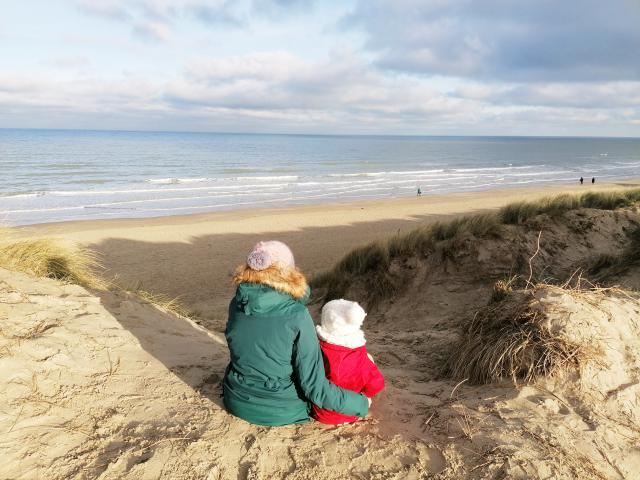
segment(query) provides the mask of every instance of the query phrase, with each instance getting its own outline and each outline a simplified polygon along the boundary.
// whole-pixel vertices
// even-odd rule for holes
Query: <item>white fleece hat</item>
[[[349,301],[342,298],[337,300],[333,300],[324,305],[322,312],[320,329],[326,336],[340,336],[349,335],[360,330],[366,316],[364,309],[356,302]]]

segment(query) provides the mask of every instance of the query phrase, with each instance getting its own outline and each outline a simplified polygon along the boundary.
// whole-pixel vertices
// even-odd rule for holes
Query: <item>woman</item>
[[[225,334],[229,345],[230,357],[223,384],[224,405],[229,412],[254,424],[273,426],[307,422],[312,403],[322,408],[350,415],[364,417],[368,412],[369,400],[364,395],[337,387],[326,380],[322,356],[312,319],[305,305],[310,292],[303,274],[295,266],[293,255],[285,244],[277,241],[259,242],[250,253],[245,264],[239,267],[234,276],[234,283],[238,285],[236,293],[230,304],[228,321]]]

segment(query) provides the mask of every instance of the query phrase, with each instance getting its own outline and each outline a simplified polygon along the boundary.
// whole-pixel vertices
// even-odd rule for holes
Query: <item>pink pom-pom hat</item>
[[[295,268],[295,264],[293,254],[287,245],[279,241],[262,241],[257,243],[247,257],[247,265],[253,270],[259,271],[264,270],[277,263],[282,268],[291,269]]]

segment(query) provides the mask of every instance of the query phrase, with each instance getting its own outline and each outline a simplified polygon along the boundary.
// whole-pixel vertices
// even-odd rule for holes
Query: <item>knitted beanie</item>
[[[291,269],[295,268],[295,264],[293,254],[287,245],[279,241],[262,241],[256,244],[247,257],[247,265],[253,270],[259,271],[264,270],[277,263],[281,268]]]

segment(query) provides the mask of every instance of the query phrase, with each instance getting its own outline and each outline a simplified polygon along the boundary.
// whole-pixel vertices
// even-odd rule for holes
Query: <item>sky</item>
[[[336,134],[640,136],[640,0],[208,0],[0,0],[0,128],[46,128]]]

